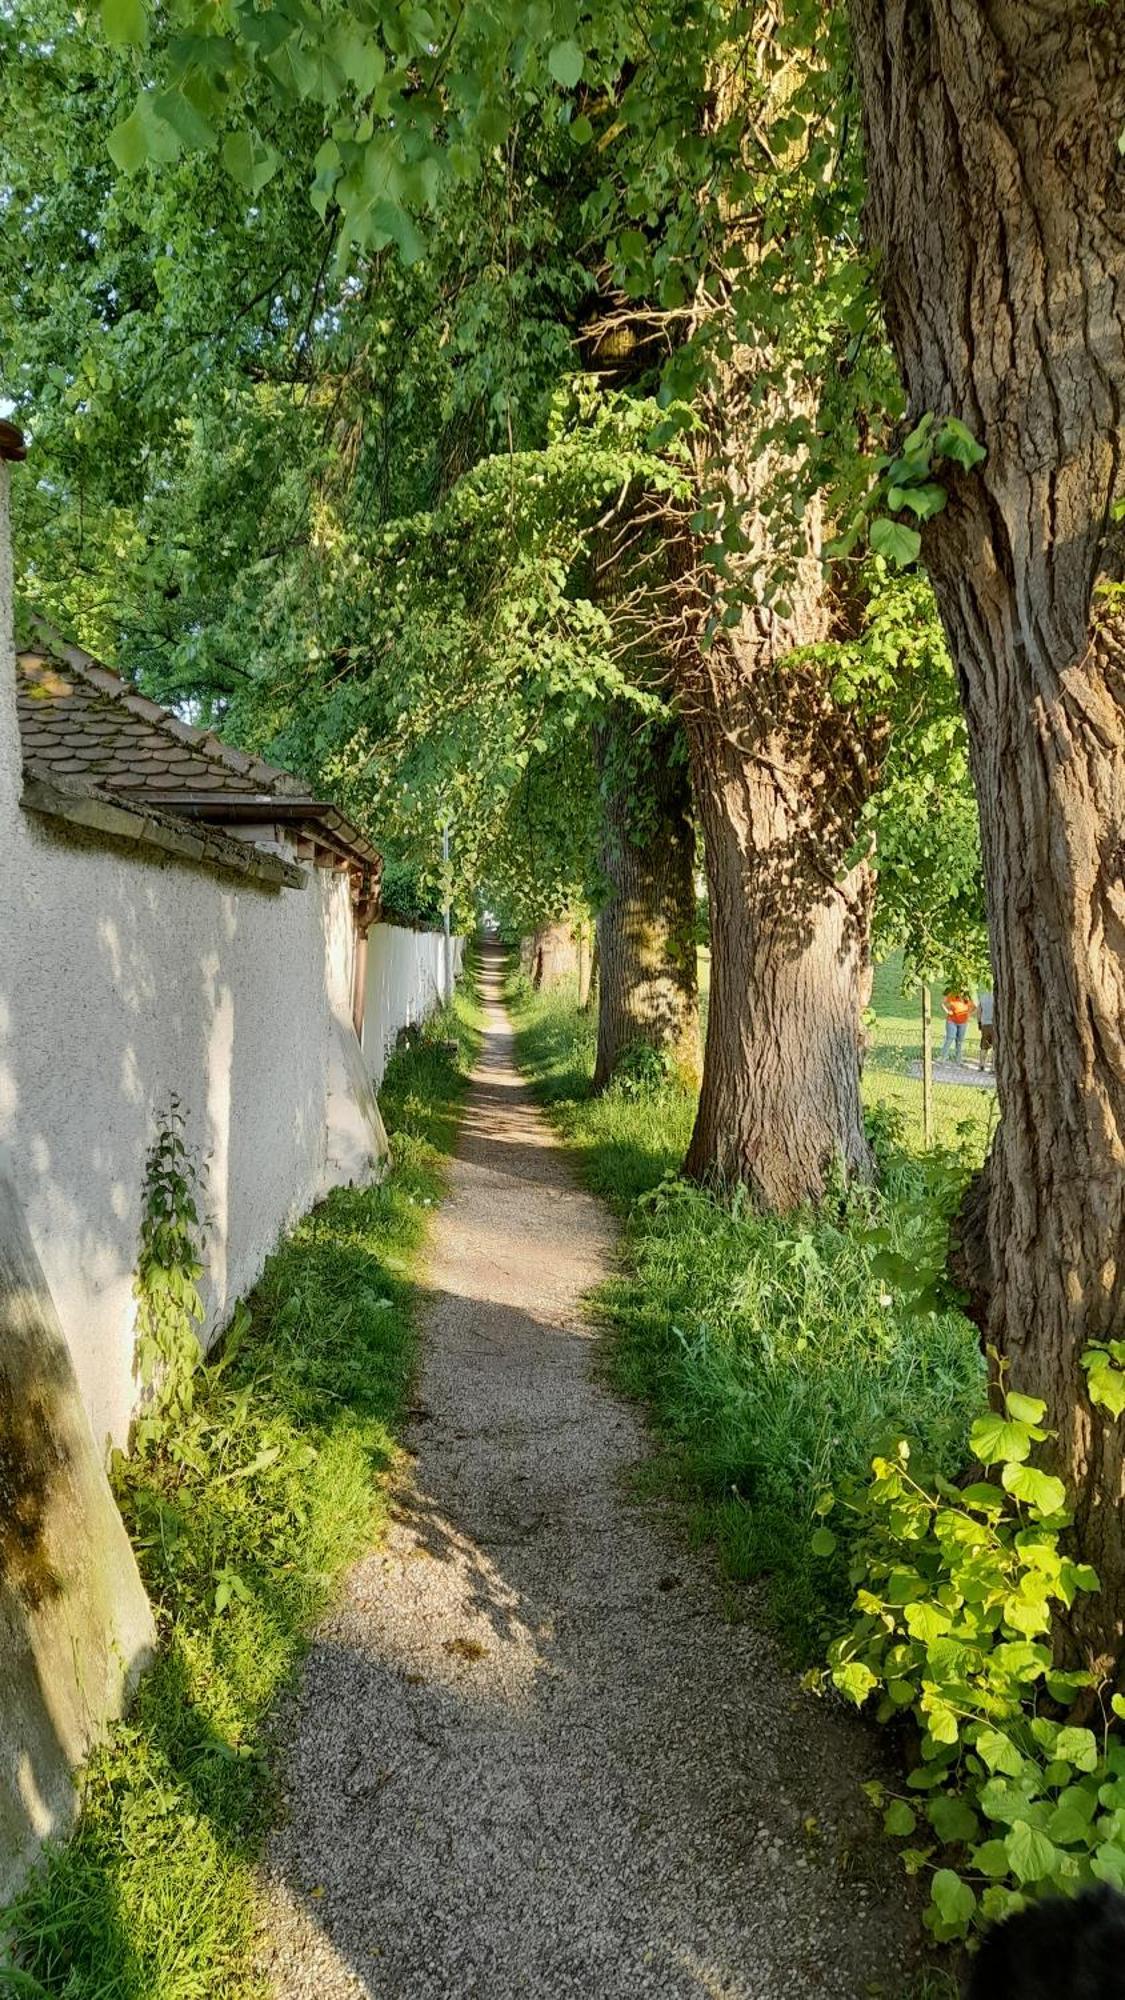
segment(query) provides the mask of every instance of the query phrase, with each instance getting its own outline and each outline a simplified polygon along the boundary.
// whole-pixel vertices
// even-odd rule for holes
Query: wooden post
[[[923,1133],[924,1149],[931,1150],[934,1142],[933,1093],[932,1008],[930,987],[928,981],[922,983],[922,1021],[923,1041],[922,1064],[923,1106]]]

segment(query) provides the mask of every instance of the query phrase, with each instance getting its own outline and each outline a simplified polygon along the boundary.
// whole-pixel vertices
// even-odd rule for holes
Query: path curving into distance
[[[869,1754],[859,1728],[806,1695],[753,1622],[729,1622],[710,1557],[688,1547],[675,1510],[632,1493],[628,1474],[648,1450],[640,1417],[599,1382],[580,1298],[610,1268],[614,1239],[604,1209],[576,1186],[569,1163],[515,1072],[499,954],[485,954],[487,1030],[433,1247],[410,1467],[388,1541],[353,1570],[342,1601],[321,1626],[284,1727],[288,1818],[271,1843],[262,1966],[279,2000],[507,2000],[640,2000],[902,1999],[914,1953],[914,1923],[857,1786]]]

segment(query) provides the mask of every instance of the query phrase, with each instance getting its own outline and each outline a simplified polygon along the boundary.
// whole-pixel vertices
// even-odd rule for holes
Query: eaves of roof
[[[147,801],[133,805],[80,779],[71,779],[30,763],[25,765],[21,804],[25,810],[78,829],[151,850],[271,889],[305,887],[307,872],[284,857],[210,827],[194,828],[176,814],[165,811]]]

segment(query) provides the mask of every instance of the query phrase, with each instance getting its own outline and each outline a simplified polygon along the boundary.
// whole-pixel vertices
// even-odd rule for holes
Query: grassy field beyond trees
[[[865,1478],[873,1454],[908,1433],[937,1470],[954,1476],[968,1459],[968,1429],[984,1402],[983,1366],[975,1330],[957,1309],[932,1310],[887,1275],[899,1263],[917,1279],[941,1266],[947,1219],[967,1171],[962,1158],[945,1150],[928,1159],[881,1141],[881,1191],[854,1189],[819,1212],[764,1219],[742,1199],[721,1200],[676,1178],[691,1129],[695,1097],[651,1072],[627,1073],[599,1098],[590,1097],[595,1031],[593,1016],[579,1014],[572,988],[534,993],[518,978],[511,983],[520,1059],[553,1119],[576,1152],[584,1179],[625,1218],[627,1255],[624,1273],[601,1294],[598,1307],[611,1333],[613,1370],[622,1388],[648,1399],[674,1480],[698,1502],[700,1530],[715,1537],[732,1577],[765,1579],[778,1623],[797,1654],[812,1659],[848,1604],[846,1536],[824,1557],[811,1552],[819,1494]]]

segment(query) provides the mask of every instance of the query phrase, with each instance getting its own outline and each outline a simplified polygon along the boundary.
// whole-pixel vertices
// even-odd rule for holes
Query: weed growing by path
[[[473,1002],[461,997],[452,1015],[437,1016],[416,1046],[392,1059],[379,1097],[393,1144],[393,1169],[377,1189],[336,1191],[276,1251],[214,1364],[198,1369],[191,1412],[116,1467],[116,1490],[160,1624],[161,1656],[142,1682],[128,1719],[89,1766],[82,1818],[74,1839],[44,1864],[0,1925],[13,1942],[19,1974],[0,1973],[0,1992],[92,2000],[255,2000],[262,1991],[252,1972],[255,1908],[254,1867],[275,1803],[263,1742],[268,1719],[343,1569],[381,1531],[386,1505],[383,1485],[411,1381],[416,1270],[431,1210],[440,1197],[475,1029]]]
[[[757,1216],[741,1196],[721,1200],[674,1177],[690,1133],[695,1100],[675,1087],[590,1099],[593,1023],[576,1015],[573,993],[533,994],[517,983],[513,990],[520,1060],[579,1158],[585,1178],[628,1219],[628,1270],[600,1293],[599,1311],[612,1332],[613,1367],[620,1386],[649,1400],[679,1481],[701,1504],[701,1524],[717,1541],[727,1568],[738,1578],[764,1577],[779,1624],[799,1655],[814,1658],[849,1601],[846,1534],[822,1555],[814,1552],[817,1495],[865,1479],[872,1456],[906,1430],[925,1446],[928,1461],[951,1475],[964,1463],[969,1428],[984,1395],[976,1332],[956,1309],[918,1308],[916,1275],[939,1243],[960,1178],[948,1155],[930,1163],[886,1148],[882,1192],[856,1191],[820,1212],[777,1221]]]

